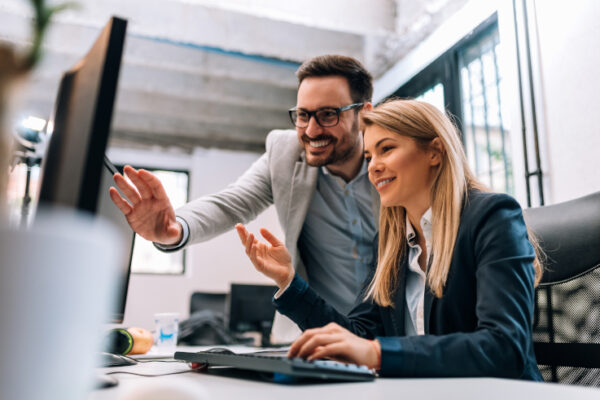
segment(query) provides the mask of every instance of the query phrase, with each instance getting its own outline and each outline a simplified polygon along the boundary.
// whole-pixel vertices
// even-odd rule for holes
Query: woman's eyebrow
[[[393,139],[389,137],[386,137],[381,139],[375,144],[375,148],[379,147],[381,144],[387,140],[393,140]]]

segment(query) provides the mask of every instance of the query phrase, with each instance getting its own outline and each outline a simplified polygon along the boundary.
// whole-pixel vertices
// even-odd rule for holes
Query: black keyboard
[[[281,354],[275,355],[262,352],[238,354],[227,352],[208,351],[194,352],[175,352],[174,359],[213,366],[224,366],[273,374],[276,381],[286,381],[285,377],[308,378],[323,380],[348,381],[371,381],[376,377],[376,373],[367,367],[327,360],[320,360],[310,361],[298,358],[291,359]]]

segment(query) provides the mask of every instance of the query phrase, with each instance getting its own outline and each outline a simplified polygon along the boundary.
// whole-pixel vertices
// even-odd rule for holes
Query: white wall
[[[543,143],[547,163],[544,167],[550,178],[550,184],[546,191],[548,195],[547,203],[559,202],[579,197],[600,190],[600,127],[596,118],[600,110],[600,2],[596,0],[572,0],[567,2],[557,1],[534,1],[530,10],[537,23],[539,70],[541,87],[538,89],[541,96],[542,122],[546,143]]]
[[[228,292],[230,283],[248,283],[273,284],[267,278],[256,272],[247,258],[235,232],[231,231],[221,236],[206,242],[191,246],[187,252],[185,274],[174,276],[133,274],[130,280],[124,324],[126,326],[136,326],[153,329],[153,314],[157,312],[179,312],[183,318],[189,316],[189,300],[193,291]],[[210,149],[196,149],[192,155],[173,153],[162,151],[148,152],[123,149],[110,149],[109,156],[113,162],[138,164],[155,167],[185,169],[190,170],[190,199],[221,190],[243,173],[260,155],[255,153],[239,152]],[[247,227],[256,233],[259,227],[267,227],[280,237],[283,237],[274,208],[270,207]]]

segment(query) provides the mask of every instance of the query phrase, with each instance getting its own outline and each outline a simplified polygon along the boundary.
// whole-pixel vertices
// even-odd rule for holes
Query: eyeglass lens
[[[337,111],[338,110],[325,108],[326,109],[321,109],[314,112],[309,112],[302,110],[297,110],[291,111],[292,120],[297,127],[307,127],[311,116],[315,117],[317,123],[322,126],[325,127],[333,126],[337,124],[339,120],[339,115]]]

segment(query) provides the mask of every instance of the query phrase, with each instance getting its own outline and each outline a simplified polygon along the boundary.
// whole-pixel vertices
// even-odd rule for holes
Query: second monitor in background
[[[251,332],[256,331],[261,333],[261,346],[266,347],[270,346],[270,336],[275,310],[272,303],[272,299],[278,288],[276,286],[260,285],[232,284],[229,299],[229,330],[234,333]]]

